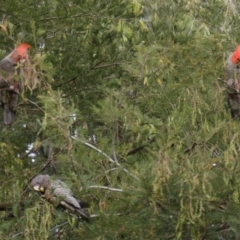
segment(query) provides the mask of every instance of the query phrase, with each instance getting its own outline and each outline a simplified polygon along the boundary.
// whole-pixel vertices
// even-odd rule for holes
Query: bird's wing
[[[88,203],[80,200],[74,196],[75,198],[75,200],[76,198],[78,202],[82,209],[83,208],[89,208],[90,206]]]
[[[73,196],[72,192],[67,185],[63,182],[59,180],[53,180],[55,181],[51,181],[51,188],[53,189],[53,193],[56,197],[60,198],[60,205],[65,207],[67,209],[74,212],[75,211],[85,218],[88,219],[89,217],[88,213],[82,208],[80,204],[81,202]]]
[[[53,191],[53,194],[57,197],[58,197],[62,200],[63,200],[74,207],[74,208],[78,208],[80,209],[81,207],[79,203],[75,197],[73,195],[71,191],[67,185],[63,182],[59,180],[52,180],[51,183],[51,187]]]

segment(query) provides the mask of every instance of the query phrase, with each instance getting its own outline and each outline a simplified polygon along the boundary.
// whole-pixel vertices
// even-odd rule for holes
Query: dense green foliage
[[[0,143],[0,211],[0,239],[96,239],[102,240],[119,239],[225,239],[239,239],[240,214],[240,169],[238,152],[240,144],[239,122],[231,120],[223,80],[225,59],[238,43],[240,4],[233,1],[193,0],[142,1],[138,0],[86,1],[67,0],[23,1],[9,0],[0,2],[1,32],[0,57],[5,56],[19,41],[31,44],[31,65],[26,67],[29,74],[23,79],[24,89],[20,98],[16,124],[11,127],[1,126]],[[78,221],[75,216],[59,210],[45,202],[30,189],[29,180],[40,172],[50,174],[65,181],[72,188],[75,195],[91,204],[90,213],[98,216],[92,219],[90,224]],[[222,149],[222,154],[217,157],[211,157],[215,149]],[[97,142],[93,142],[93,136],[97,136]],[[10,208],[3,212],[8,203]]]

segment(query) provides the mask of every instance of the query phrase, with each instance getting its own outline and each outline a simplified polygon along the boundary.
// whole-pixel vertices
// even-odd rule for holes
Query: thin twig
[[[40,107],[34,102],[26,98],[26,100],[34,105],[44,113],[44,110]]]
[[[24,231],[23,231],[21,232],[20,232],[12,236],[12,238],[14,238],[19,235],[22,234],[24,234]]]
[[[85,145],[91,148],[92,148],[104,156],[110,161],[108,162],[114,163],[118,166],[120,166],[120,165],[119,163],[114,161],[114,160],[101,150],[93,145],[87,142],[79,141],[81,142]],[[78,140],[74,137],[71,137],[76,140]]]
[[[68,83],[77,79],[77,77],[78,77],[80,76],[76,76],[74,77],[73,77],[70,79],[64,82],[60,83],[57,85],[55,86],[58,87],[59,87],[63,85]]]
[[[113,158],[117,166],[120,165],[117,158],[115,150],[115,141],[113,137],[112,145],[113,157]]]
[[[115,65],[119,65],[123,62],[125,61],[123,60],[121,61],[120,61],[108,64],[97,66],[92,68],[92,69],[96,69],[101,68],[110,67]]]
[[[55,20],[63,19],[74,18],[83,17],[91,19],[92,18],[96,17],[98,15],[94,16],[92,13],[92,15],[81,13],[79,13],[79,14],[67,16],[61,17],[48,17],[39,19],[39,21],[44,21],[48,20],[46,21]]]
[[[91,188],[95,188],[108,190],[112,191],[123,192],[123,190],[121,189],[113,188],[105,186],[99,186],[95,185],[97,186],[91,186],[87,187],[87,189]]]
[[[92,69],[98,66],[108,58],[106,56],[105,58],[101,60],[97,63],[90,69]]]
[[[110,169],[104,172],[106,173],[119,169],[119,167],[115,167],[115,168]]]
[[[67,221],[63,223],[56,226],[51,229],[50,230],[50,231],[54,231],[54,230],[67,224],[69,223]]]

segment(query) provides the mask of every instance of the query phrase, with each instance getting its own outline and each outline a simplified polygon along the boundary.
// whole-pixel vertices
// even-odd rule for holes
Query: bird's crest
[[[240,63],[240,46],[238,46],[232,55],[231,60],[232,62],[236,64]]]
[[[19,55],[23,57],[25,57],[28,49],[31,47],[30,45],[26,43],[23,43],[19,45],[16,47],[16,50],[18,54]]]
[[[29,47],[30,49],[30,45],[26,43],[23,43],[19,45],[10,53],[10,56],[9,56],[12,61],[16,64],[19,62],[24,61],[26,60],[28,56],[27,51]]]

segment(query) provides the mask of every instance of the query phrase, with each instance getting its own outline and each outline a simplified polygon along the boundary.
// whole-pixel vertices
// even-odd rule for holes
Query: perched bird
[[[233,118],[240,118],[240,46],[238,46],[234,52],[228,57],[226,65],[226,82],[229,87],[228,90],[228,100],[231,110],[232,119]]]
[[[21,43],[23,44],[18,45],[12,52],[0,61],[0,100],[3,110],[3,121],[5,125],[10,125],[14,123],[17,105],[18,97],[19,92],[20,94],[21,88],[21,83],[15,79],[14,78],[16,74],[19,74],[19,68],[15,68],[19,63],[23,63],[28,57],[28,50],[30,47],[30,45],[26,43]]]
[[[31,184],[34,190],[40,193],[42,198],[46,199],[46,200],[55,205],[71,211],[72,212],[77,212],[83,219],[87,220],[90,218],[87,212],[84,208],[86,208],[90,206],[86,203],[81,201],[74,197],[72,192],[66,184],[60,180],[52,180],[49,175],[39,175],[32,179]]]
[[[227,60],[226,67],[227,67],[226,71],[227,85],[234,88],[238,93],[240,90],[240,46],[238,46],[234,52],[230,54],[230,55]]]

